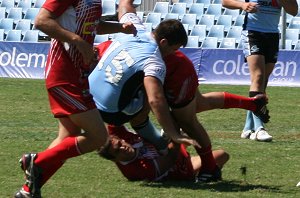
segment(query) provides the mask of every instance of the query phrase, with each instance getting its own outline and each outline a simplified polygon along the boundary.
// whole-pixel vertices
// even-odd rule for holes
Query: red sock
[[[42,152],[38,153],[37,157],[34,162],[38,167],[42,168],[43,172],[42,173],[42,180],[40,186],[41,188],[48,180],[64,163],[67,159],[80,155],[79,149],[77,146],[77,141],[76,137],[69,137],[64,139],[61,143],[54,147],[50,149],[48,149]],[[29,192],[29,187],[25,184],[24,183],[23,188],[23,189],[28,192]]]
[[[231,108],[240,108],[252,111],[254,111],[256,110],[256,106],[253,102],[253,98],[246,97],[237,95],[236,94],[232,94],[227,92],[223,92],[224,94],[224,109]]]
[[[64,162],[60,163],[59,163],[51,165],[47,171],[48,172],[43,172],[43,175],[42,180],[40,186],[42,187],[50,178],[64,163]]]
[[[41,185],[41,186],[59,169],[64,163],[67,159],[81,155],[79,149],[77,145],[77,141],[76,137],[69,137],[64,139],[61,143],[50,149],[48,149],[42,152],[38,153],[37,157],[35,160],[35,164],[43,170],[42,174],[43,178]]]
[[[25,192],[30,192],[29,188],[25,183],[23,186],[23,190],[27,191]]]
[[[37,159],[35,159],[35,164],[43,169],[47,169],[49,168],[49,164],[54,164],[63,162],[70,158],[80,155],[80,153],[79,149],[77,145],[77,141],[76,137],[69,137],[64,139],[61,143],[50,149],[48,149],[42,152],[38,153]]]
[[[196,147],[195,148],[201,159],[201,170],[213,171],[216,167],[216,162],[213,156],[212,152],[211,145],[208,146],[204,148],[200,148]]]

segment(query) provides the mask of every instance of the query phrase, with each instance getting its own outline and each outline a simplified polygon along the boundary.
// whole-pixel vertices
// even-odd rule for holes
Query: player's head
[[[124,140],[119,138],[119,137],[112,135],[110,135],[110,139],[109,143],[105,146],[98,150],[98,154],[103,157],[109,160],[111,160],[117,162],[124,161],[128,161],[132,159],[135,155],[135,150],[132,146],[132,145],[128,143]]]
[[[176,51],[179,47],[184,46],[182,47],[186,46],[188,38],[184,27],[180,21],[173,19],[168,19],[170,20],[165,20],[160,23],[153,32],[155,39],[159,46],[162,56],[165,56]]]

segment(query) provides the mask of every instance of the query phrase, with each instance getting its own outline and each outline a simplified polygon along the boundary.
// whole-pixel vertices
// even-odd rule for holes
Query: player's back
[[[90,90],[99,109],[108,112],[117,112],[125,106],[121,107],[119,101],[125,90],[126,94],[126,98],[130,98],[134,96],[137,90],[142,86],[144,74],[144,70],[149,66],[152,61],[157,62],[161,62],[161,56],[156,43],[149,33],[140,33],[136,36],[128,35],[121,35],[115,38],[101,58],[98,64],[89,77],[90,86]]]

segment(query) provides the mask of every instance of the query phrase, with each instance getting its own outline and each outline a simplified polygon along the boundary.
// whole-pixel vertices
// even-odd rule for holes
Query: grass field
[[[256,197],[270,198],[279,197],[300,197],[300,187],[295,186],[300,180],[300,88],[278,87],[268,87],[269,94],[271,121],[267,124],[267,128],[275,140],[270,143],[263,143],[240,139],[240,135],[245,119],[245,111],[239,109],[217,110],[201,113],[199,118],[211,136],[214,148],[223,148],[230,153],[231,159],[223,170],[223,181],[209,184],[196,184],[188,182],[170,182],[160,183],[130,182],[124,179],[112,162],[99,158],[94,152],[69,160],[49,181],[42,190],[44,198],[74,198],[124,197],[132,198],[151,197],[237,197],[241,198]],[[24,181],[22,172],[18,164],[19,157],[26,152],[44,150],[51,141],[56,137],[57,123],[50,113],[43,80],[31,80],[0,78],[0,176],[0,198],[11,197]],[[248,91],[248,86],[201,85],[201,92],[216,91],[227,91],[238,94],[247,95]],[[247,174],[243,176],[240,170],[242,166],[247,166]],[[194,153],[193,149],[189,150]]]

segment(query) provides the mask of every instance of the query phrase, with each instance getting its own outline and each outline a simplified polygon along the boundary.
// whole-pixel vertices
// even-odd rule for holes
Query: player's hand
[[[201,147],[196,141],[196,140],[190,138],[190,137],[183,135],[181,135],[177,137],[172,139],[175,142],[179,144],[183,144],[187,146],[195,146],[201,148]]]
[[[247,12],[252,13],[259,11],[258,10],[258,4],[253,2],[247,2],[243,4],[242,9]]]
[[[79,51],[83,57],[83,60],[86,65],[92,64],[91,63],[94,58],[94,53],[93,46],[87,42],[85,41],[81,38],[79,39],[75,42],[75,44],[76,46]]]
[[[129,22],[125,22],[127,23],[123,23],[122,26],[122,31],[120,32],[127,34],[134,34],[134,37],[137,33],[137,32],[136,28],[133,23]]]

